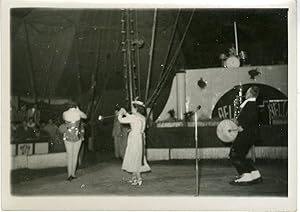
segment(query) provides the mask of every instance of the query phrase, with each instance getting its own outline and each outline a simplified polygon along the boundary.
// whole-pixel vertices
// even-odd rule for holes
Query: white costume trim
[[[145,105],[142,101],[136,100],[132,101],[132,104],[135,104],[145,107]]]
[[[249,98],[244,101],[240,106],[240,108],[243,108],[248,102],[252,101],[256,101],[256,98],[252,97],[253,98]]]

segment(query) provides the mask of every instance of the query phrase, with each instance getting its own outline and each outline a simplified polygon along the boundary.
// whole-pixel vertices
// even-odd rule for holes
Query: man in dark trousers
[[[239,176],[229,183],[232,185],[250,185],[262,182],[262,178],[260,172],[256,169],[254,167],[251,161],[246,159],[249,150],[254,144],[257,139],[258,135],[258,114],[256,100],[259,94],[259,90],[257,86],[253,86],[248,89],[246,93],[246,100],[241,104],[240,108],[241,110],[236,122],[238,126],[239,133],[236,139],[233,143],[229,154],[231,162],[236,169],[239,175]]]

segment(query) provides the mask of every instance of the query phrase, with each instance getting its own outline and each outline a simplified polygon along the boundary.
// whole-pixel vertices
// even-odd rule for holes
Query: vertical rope
[[[96,47],[95,50],[96,51],[95,58],[95,65],[91,78],[91,96],[90,105],[87,112],[89,117],[91,117],[93,112],[95,96],[96,94],[97,76],[99,68],[99,63],[100,63],[99,59],[100,53],[100,47],[101,29],[99,29],[99,34],[97,29],[95,33],[95,38]],[[92,20],[96,20],[97,16],[97,12],[96,11],[94,19]]]
[[[28,30],[27,23],[24,21],[25,30],[26,34],[27,47],[29,60],[29,66],[30,64],[29,71],[29,77],[33,94],[35,101],[36,104],[37,102],[37,92],[35,84],[34,67],[33,62],[33,58],[32,51],[30,47],[30,43]]]
[[[171,38],[168,45],[166,57],[164,58],[163,65],[160,76],[160,80],[162,78],[164,73],[166,69],[166,64],[169,58],[170,53],[172,45],[174,42],[176,31],[181,10],[179,8],[179,10],[176,17],[172,31]]]
[[[55,55],[55,52],[57,44],[57,33],[55,36],[55,40],[54,38],[55,42],[53,48],[53,50],[50,62],[50,66],[47,68],[49,69],[48,74],[46,70],[46,83],[44,91],[44,95],[42,95],[46,98],[47,93],[48,95],[48,98],[51,98],[51,93],[48,94],[49,87],[50,82],[49,77],[50,79],[51,72],[53,68],[53,64]]]
[[[136,59],[136,43],[133,43],[136,41],[135,30],[135,25],[134,21],[135,17],[135,13],[134,12],[130,12],[130,31],[131,49],[132,53],[131,55],[132,73],[133,81],[132,79],[133,86],[132,84],[133,88],[132,93],[134,99],[137,95],[137,80]]]
[[[126,51],[127,55],[127,69],[128,73],[129,95],[129,105],[131,108],[132,110],[132,104],[131,104],[133,100],[133,85],[132,81],[133,77],[132,78],[132,73],[131,48],[132,42],[131,44],[130,33],[130,18],[129,9],[126,9],[126,39],[127,47]]]
[[[125,12],[126,13],[125,9],[122,9],[121,12],[121,30],[122,40],[121,42],[122,48],[121,50],[123,54],[123,70],[124,78],[125,96],[125,100],[127,104],[128,107],[129,105],[129,100],[128,83],[128,75],[127,71],[126,48],[126,33],[125,26],[126,22],[125,18],[126,16]]]
[[[168,75],[172,69],[173,67],[173,65],[176,61],[179,54],[180,50],[185,38],[190,25],[192,20],[195,9],[194,8],[191,14],[187,25],[185,29],[185,31],[181,40],[171,61],[168,67],[161,80],[158,84],[156,88],[151,97],[147,100],[146,105],[147,106],[152,106],[155,102],[159,95],[161,90],[166,82]]]
[[[150,84],[151,72],[152,64],[153,54],[154,44],[156,28],[157,13],[157,9],[154,10],[153,22],[152,31],[151,44],[149,52],[149,61],[148,70],[146,86],[145,98],[145,102],[148,98],[148,96]]]
[[[107,70],[110,70],[106,67],[105,66],[105,70],[106,70],[103,82],[103,85],[101,89],[101,92],[97,100],[95,108],[95,111],[97,111],[100,104],[99,104],[103,98],[103,95],[105,91],[107,85],[110,79],[110,71]],[[109,11],[108,19],[106,24],[109,26],[112,26],[112,11]],[[107,29],[106,39],[104,40],[109,40],[110,36],[110,34]],[[106,42],[105,50],[106,48],[107,52],[105,53],[109,52],[108,49],[109,49],[108,44],[109,46],[109,42]],[[105,65],[108,66],[108,58],[106,58],[105,63]]]
[[[76,52],[75,53],[76,59],[77,63],[76,61],[77,67],[76,66],[77,70],[77,74],[78,86],[79,92],[81,95],[82,89],[82,85],[81,76],[79,64],[79,48],[78,41],[76,39],[77,31],[75,27],[75,40],[74,44],[75,46],[74,48]]]
[[[141,78],[140,73],[141,75],[140,70],[140,51],[138,46],[137,45],[136,52],[137,64],[136,68],[137,72],[138,88],[138,96],[142,95],[141,94]],[[137,40],[139,39],[138,24],[138,10],[135,10],[135,18],[136,22],[135,23],[136,39]]]

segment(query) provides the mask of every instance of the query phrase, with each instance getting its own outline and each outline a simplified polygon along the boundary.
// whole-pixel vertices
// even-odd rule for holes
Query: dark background
[[[122,13],[121,9],[61,9],[39,8],[16,8],[11,10],[11,96],[33,98],[34,93],[41,99],[63,98],[76,100],[81,103],[81,108],[85,112],[92,95],[91,90],[92,74],[96,73],[97,83],[95,89],[96,97],[102,98],[95,114],[109,115],[113,114],[115,104],[125,105],[125,95],[126,97],[123,63],[121,25]],[[234,41],[234,33],[233,22],[236,21],[238,33],[239,49],[247,52],[247,63],[253,65],[287,64],[288,44],[287,19],[288,9],[196,9],[178,58],[169,75],[166,84],[154,106],[154,117],[158,116],[163,108],[169,96],[170,87],[175,73],[182,69],[216,67],[220,66],[219,54],[227,53]],[[158,9],[157,22],[152,70],[150,85],[150,96],[159,81],[163,62],[166,55],[178,9]],[[140,48],[140,77],[139,85],[141,89],[139,95],[144,101],[153,19],[154,9],[139,9],[131,11],[135,17],[137,27],[135,31],[145,44]],[[182,9],[175,34],[175,38],[171,52],[172,57],[182,37],[192,9]],[[98,136],[110,138],[112,119],[102,122],[97,122]]]
[[[33,73],[38,97],[67,97],[74,96],[89,91],[91,80],[91,73],[98,68],[98,79],[97,90],[100,94],[103,89],[124,89],[123,68],[123,57],[121,51],[121,10],[117,9],[110,10],[106,9],[65,9],[17,8],[11,10],[12,78],[12,89],[13,95],[32,95],[28,76],[31,69]],[[239,49],[248,52],[248,62],[252,65],[278,64],[287,63],[287,9],[196,9],[179,57],[173,71],[168,78],[172,79],[175,72],[182,68],[186,69],[193,68],[216,67],[220,65],[219,57],[220,53],[227,53],[228,49],[234,42],[233,22],[237,21]],[[161,65],[166,54],[173,26],[178,9],[159,9],[158,11],[152,74],[151,79],[151,89],[155,86],[159,80]],[[137,12],[137,32],[140,38],[145,41],[145,45],[140,49],[141,71],[141,89],[144,90],[146,81],[153,16],[153,9],[144,10],[140,8]],[[185,9],[181,12],[174,45],[176,47],[187,23],[191,9]]]

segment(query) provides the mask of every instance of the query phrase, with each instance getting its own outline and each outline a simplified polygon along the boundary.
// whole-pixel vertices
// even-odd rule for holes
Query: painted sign
[[[274,123],[273,120],[282,120],[287,119],[287,97],[281,92],[275,88],[264,84],[245,84],[241,86],[243,91],[242,95],[244,96],[248,88],[255,85],[259,88],[260,92],[257,102],[259,109],[259,120],[261,124],[269,124]],[[214,107],[212,114],[212,118],[223,120],[224,119],[234,119],[234,101],[238,93],[238,85],[237,85],[223,95],[218,101]]]
[[[267,100],[269,101],[264,101],[264,105],[268,108],[269,116],[269,122],[270,124],[279,123],[287,123],[288,111],[288,101],[286,100]]]
[[[231,105],[227,105],[221,106],[217,108],[218,116],[218,118],[223,119],[221,120],[226,119],[233,119],[234,115],[234,108],[233,104]]]
[[[25,143],[23,144],[18,144],[18,155],[29,155],[33,154],[33,144],[31,143]]]

